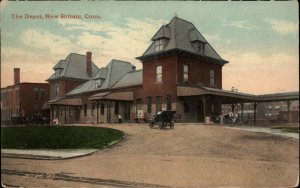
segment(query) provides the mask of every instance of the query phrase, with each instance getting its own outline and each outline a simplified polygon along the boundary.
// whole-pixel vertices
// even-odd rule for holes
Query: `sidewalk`
[[[53,159],[66,159],[83,156],[91,154],[99,150],[97,149],[54,149],[56,150],[48,149],[1,149],[1,155],[5,157],[21,158],[32,159],[46,159],[44,160]]]
[[[299,140],[299,134],[297,133],[292,133],[284,132],[279,129],[266,128],[262,127],[232,127],[224,126],[227,128],[239,130],[243,130],[253,132],[259,132],[264,133],[271,134],[284,137],[287,138],[291,138]]]

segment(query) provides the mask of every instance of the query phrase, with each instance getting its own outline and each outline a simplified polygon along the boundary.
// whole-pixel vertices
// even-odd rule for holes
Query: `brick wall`
[[[222,66],[220,65],[209,62],[185,56],[178,56],[177,67],[177,82],[179,83],[183,83],[183,65],[185,64],[189,65],[189,83],[195,84],[200,83],[204,84],[204,86],[212,87],[210,85],[210,70],[213,70],[215,73],[215,86],[213,87],[217,88],[222,89]]]
[[[176,56],[171,56],[169,57],[164,57],[147,61],[143,61],[143,89],[141,93],[142,104],[146,105],[147,103],[147,97],[152,97],[152,104],[156,104],[156,96],[162,96],[162,103],[166,105],[166,96],[169,95],[171,96],[171,100],[174,104],[176,100],[176,95],[177,91],[176,86],[176,74],[177,76],[176,70],[177,72],[176,63],[177,59]],[[162,82],[156,82],[156,67],[158,66],[161,65],[162,67]]]

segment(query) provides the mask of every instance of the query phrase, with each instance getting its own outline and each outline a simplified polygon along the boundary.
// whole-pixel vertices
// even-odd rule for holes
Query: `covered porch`
[[[53,122],[54,119],[57,119],[59,123],[64,124],[80,123],[80,114],[82,103],[82,99],[80,98],[61,98],[59,99],[55,99],[48,101],[48,105],[50,106],[50,122]]]
[[[89,97],[89,100],[95,103],[96,103],[96,122],[97,124],[106,122],[109,123],[114,123],[118,122],[118,116],[121,115],[122,119],[122,121],[126,122],[130,121],[131,117],[131,111],[133,99],[133,91],[121,91],[119,92],[103,92],[97,93]]]
[[[182,85],[177,87],[177,94],[179,101],[182,101],[183,105],[183,113],[187,111],[188,106],[192,107],[190,111],[188,116],[192,116],[195,122],[202,122],[208,123],[208,121],[216,122],[218,117],[222,114],[222,105],[227,104],[231,105],[231,112],[234,112],[236,106],[239,105],[241,108],[240,120],[243,124],[244,120],[244,104],[249,103],[253,104],[254,112],[256,111],[256,107],[257,103],[256,100],[255,95],[252,95],[239,92],[223,90],[219,89],[200,86],[190,86]],[[186,121],[184,117],[182,121]],[[256,114],[253,118],[255,119]]]

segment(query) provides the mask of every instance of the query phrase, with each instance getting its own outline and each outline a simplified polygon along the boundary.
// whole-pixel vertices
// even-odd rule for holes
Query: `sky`
[[[107,65],[111,59],[118,59],[128,61],[134,64],[138,69],[142,69],[142,64],[136,57],[141,56],[149,46],[154,35],[163,24],[168,24],[175,15],[193,23],[204,37],[224,60],[230,61],[223,68],[223,89],[229,90],[234,86],[238,91],[253,94],[262,94],[295,91],[299,91],[299,11],[297,1],[277,2],[195,2],[171,1],[125,2],[100,1],[62,2],[13,2],[1,1],[1,87],[13,84],[13,68],[21,68],[21,82],[45,82],[54,73],[53,68],[58,61],[65,58],[71,53],[85,54],[87,50],[93,52],[93,61],[99,68]],[[56,15],[80,15],[82,19],[68,19],[62,18],[46,19],[45,14]],[[41,14],[44,19],[26,19],[26,14],[37,17]],[[85,18],[85,15],[95,15],[97,18]],[[18,19],[13,14],[23,17]]]

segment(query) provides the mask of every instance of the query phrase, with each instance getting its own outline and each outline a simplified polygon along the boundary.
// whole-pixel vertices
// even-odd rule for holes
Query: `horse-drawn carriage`
[[[162,111],[162,112],[152,117],[153,118],[149,121],[149,125],[151,129],[152,128],[156,125],[158,125],[159,129],[160,129],[164,128],[168,126],[172,129],[174,128],[175,122],[173,118],[176,111]]]

